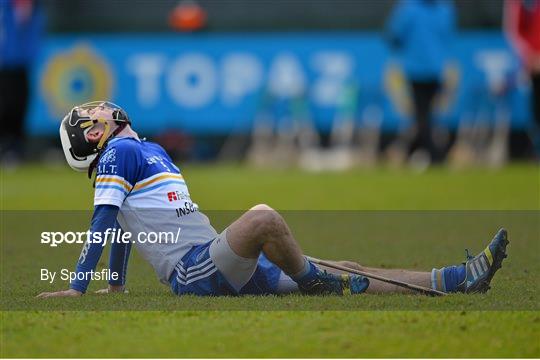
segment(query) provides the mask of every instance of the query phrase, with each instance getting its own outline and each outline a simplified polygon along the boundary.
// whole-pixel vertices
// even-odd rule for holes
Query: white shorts
[[[215,265],[232,287],[238,292],[247,284],[254,274],[257,268],[259,258],[245,258],[238,255],[231,248],[227,239],[227,228],[211,242],[209,249],[209,255]],[[299,291],[297,285],[291,278],[281,271],[277,285],[276,292],[281,294]]]
[[[251,279],[256,269],[258,259],[256,258],[251,259],[242,257],[236,254],[231,248],[227,240],[227,229],[226,229],[218,235],[210,245],[209,250],[210,257],[218,269],[232,286],[238,291]]]

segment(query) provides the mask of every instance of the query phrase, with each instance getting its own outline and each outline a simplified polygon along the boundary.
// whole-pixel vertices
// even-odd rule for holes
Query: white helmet
[[[117,105],[106,101],[94,101],[74,107],[62,120],[59,131],[64,154],[69,165],[76,171],[86,171],[92,168],[92,164],[103,149],[110,138],[118,134],[126,125],[131,123],[125,111]],[[89,142],[86,135],[93,126],[98,123],[103,123],[105,127],[104,133],[99,142]],[[111,133],[110,125],[107,120],[115,121],[120,126]]]

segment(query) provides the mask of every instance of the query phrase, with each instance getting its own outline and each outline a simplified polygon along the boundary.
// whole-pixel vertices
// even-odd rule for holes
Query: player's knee
[[[257,238],[267,238],[273,235],[280,234],[284,232],[286,228],[286,225],[284,220],[279,213],[266,204],[260,204],[250,209],[250,221],[249,219],[250,227]]]
[[[268,205],[266,204],[258,204],[254,206],[249,210],[264,211],[276,211]]]

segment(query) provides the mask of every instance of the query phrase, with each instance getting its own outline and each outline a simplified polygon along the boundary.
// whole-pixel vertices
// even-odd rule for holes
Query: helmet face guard
[[[63,119],[60,126],[60,136],[65,157],[68,163],[74,170],[81,171],[86,171],[97,156],[105,146],[109,138],[117,134],[118,130],[111,134],[111,127],[109,121],[114,121],[118,123],[130,124],[130,121],[125,111],[117,105],[110,102],[102,101],[96,101],[74,107]],[[104,133],[98,142],[90,142],[87,138],[87,134],[93,126],[101,122],[104,126]]]

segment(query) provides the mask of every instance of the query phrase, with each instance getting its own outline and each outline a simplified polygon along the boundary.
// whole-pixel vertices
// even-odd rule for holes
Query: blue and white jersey
[[[206,216],[198,211],[198,207],[191,199],[186,183],[178,167],[174,165],[171,159],[162,147],[154,143],[129,137],[121,137],[110,140],[98,163],[95,190],[94,205],[114,205],[120,207],[118,221],[124,231],[130,232],[139,252],[153,267],[162,283],[166,283],[178,262],[193,246],[203,244],[215,238],[217,234]],[[149,241],[150,237],[144,235],[150,233],[158,234],[163,233],[174,234],[177,243],[169,238],[165,241]]]

